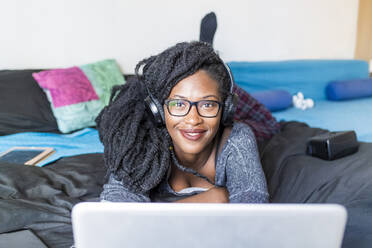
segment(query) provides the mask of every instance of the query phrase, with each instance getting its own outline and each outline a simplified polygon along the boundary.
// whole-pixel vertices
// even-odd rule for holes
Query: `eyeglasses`
[[[222,104],[220,102],[212,100],[203,100],[195,102],[183,99],[169,99],[164,101],[170,115],[180,117],[185,116],[189,113],[192,106],[195,105],[198,113],[201,117],[205,117],[210,118],[216,117],[219,111]]]

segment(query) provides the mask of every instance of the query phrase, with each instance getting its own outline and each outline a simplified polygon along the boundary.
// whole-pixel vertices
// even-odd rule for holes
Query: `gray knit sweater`
[[[216,165],[216,169],[215,182],[216,186],[221,186],[226,187],[229,193],[229,201],[232,203],[267,203],[269,197],[265,178],[260,161],[256,141],[253,133],[248,125],[241,123],[235,123],[229,137],[223,147],[221,152],[217,158]],[[143,194],[136,194],[126,189],[120,181],[115,180],[113,176],[111,175],[107,184],[104,185],[101,195],[101,200],[105,201],[122,202],[147,202],[154,201],[167,202],[179,200],[199,193],[208,190],[201,188],[187,188],[177,192],[172,189],[168,183],[168,178],[165,178],[154,191]]]

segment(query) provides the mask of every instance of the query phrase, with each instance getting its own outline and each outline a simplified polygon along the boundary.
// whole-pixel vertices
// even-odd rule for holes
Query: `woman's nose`
[[[202,120],[201,116],[199,115],[197,111],[197,108],[194,104],[194,106],[192,106],[189,112],[185,117],[185,122],[195,125],[200,123]]]

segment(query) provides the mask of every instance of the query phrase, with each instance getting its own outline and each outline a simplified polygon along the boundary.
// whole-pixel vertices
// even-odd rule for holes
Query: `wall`
[[[1,0],[0,5],[0,23],[1,27],[0,46],[0,69],[13,68],[42,68],[65,67],[87,63],[106,58],[116,58],[125,73],[133,72],[134,65],[141,59],[156,53],[179,41],[198,39],[201,18],[210,11],[215,11],[218,19],[218,27],[215,39],[215,47],[226,61],[237,60],[270,60],[324,58],[354,58],[357,23],[358,0],[233,0],[227,1],[205,0],[158,0],[154,1],[138,0],[63,0]]]

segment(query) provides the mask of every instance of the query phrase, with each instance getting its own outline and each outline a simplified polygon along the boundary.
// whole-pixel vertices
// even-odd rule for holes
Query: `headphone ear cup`
[[[233,94],[229,94],[224,103],[224,107],[222,117],[222,124],[225,126],[230,126],[233,124],[234,116],[235,114],[238,101],[238,95],[234,93]]]
[[[157,99],[156,99],[150,95],[148,95],[144,100],[147,111],[151,114],[155,123],[157,127],[161,127],[165,122],[164,113],[163,108]]]

